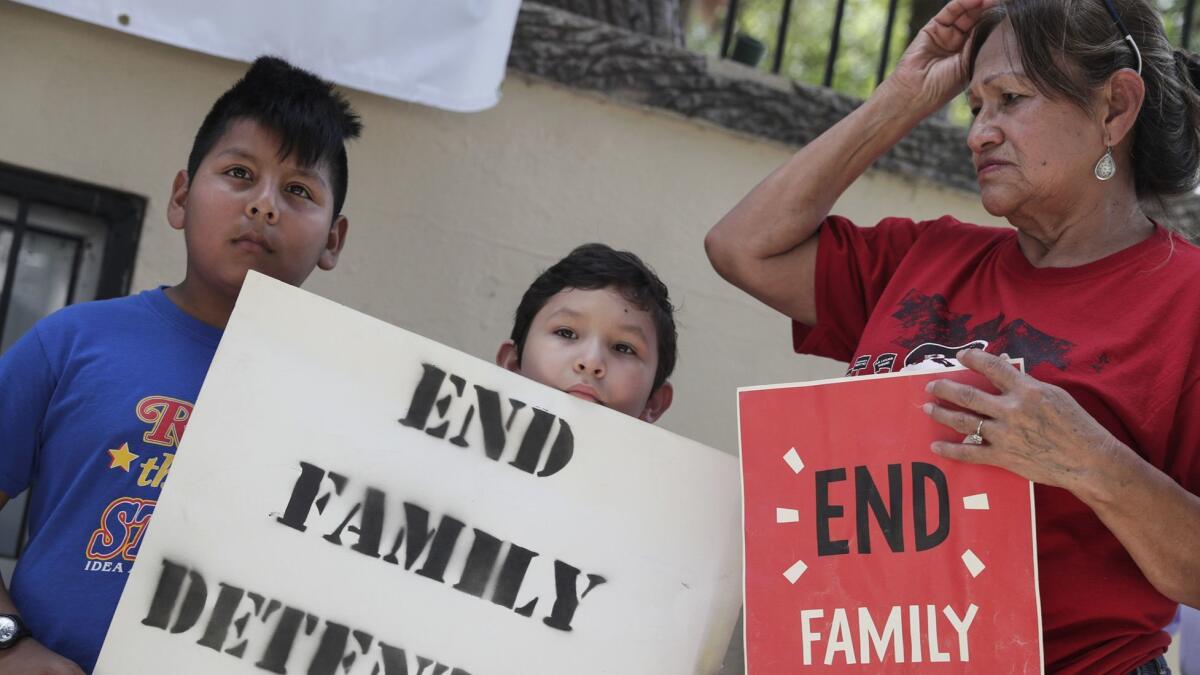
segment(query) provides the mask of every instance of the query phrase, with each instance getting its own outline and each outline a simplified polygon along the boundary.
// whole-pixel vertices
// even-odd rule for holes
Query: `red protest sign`
[[[962,440],[955,432],[933,422],[919,407],[930,398],[923,388],[934,379],[951,378],[994,391],[982,377],[968,370],[913,374],[893,374],[738,390],[745,528],[746,655],[749,675],[791,674],[800,671],[886,673],[1041,673],[1042,655],[1031,482],[1004,470],[943,459],[928,449],[933,439]]]

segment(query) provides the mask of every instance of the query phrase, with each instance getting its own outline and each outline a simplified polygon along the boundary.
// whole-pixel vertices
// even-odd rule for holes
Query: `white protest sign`
[[[531,675],[717,672],[740,602],[740,528],[738,468],[735,458],[592,403],[581,401],[464,354],[260,275],[250,275],[213,363],[96,667],[100,675],[251,673],[418,675]]]

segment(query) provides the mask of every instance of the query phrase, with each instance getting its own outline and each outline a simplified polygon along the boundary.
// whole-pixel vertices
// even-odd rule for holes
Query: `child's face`
[[[532,320],[518,366],[515,346],[510,339],[502,345],[497,360],[499,364],[534,380],[580,398],[598,403],[653,423],[669,406],[672,392],[669,382],[652,392],[658,361],[657,334],[651,315],[630,302],[616,289],[605,288],[596,290],[565,289],[549,299]]]
[[[329,169],[322,164],[307,169],[296,164],[294,156],[279,159],[280,140],[277,134],[250,120],[235,120],[203,159],[190,183],[184,171],[176,179],[167,215],[172,226],[185,232],[189,278],[216,292],[236,298],[248,270],[252,269],[293,285],[300,285],[315,267],[333,269],[343,244],[348,224],[343,216],[334,221]]]

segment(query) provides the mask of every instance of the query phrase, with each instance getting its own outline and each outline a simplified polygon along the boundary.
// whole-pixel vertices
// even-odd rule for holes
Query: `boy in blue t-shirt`
[[[653,423],[668,409],[674,390],[668,381],[677,360],[677,334],[667,287],[641,259],[627,251],[617,251],[602,243],[582,244],[536,278],[524,294],[515,313],[512,336],[501,344],[495,360],[500,366],[577,397]]]
[[[196,135],[186,169],[176,174],[168,207],[169,225],[183,232],[187,254],[186,274],[181,283],[128,297],[67,307],[38,323],[0,359],[0,505],[30,486],[29,541],[7,590],[0,584],[0,673],[75,673],[92,670],[203,380],[248,270],[252,269],[297,286],[316,268],[333,269],[345,242],[349,222],[341,213],[348,182],[345,140],[359,136],[362,124],[345,99],[326,82],[277,58],[263,57],[254,62],[243,78],[217,100]]]

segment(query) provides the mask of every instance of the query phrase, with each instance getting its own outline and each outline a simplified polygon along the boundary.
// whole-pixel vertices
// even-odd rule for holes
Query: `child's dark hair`
[[[651,315],[657,334],[658,361],[653,387],[654,392],[671,376],[677,359],[677,333],[667,287],[651,269],[636,255],[627,251],[619,251],[601,243],[589,243],[578,247],[537,277],[524,294],[515,312],[513,329],[510,337],[516,345],[518,361],[522,356],[524,345],[533,319],[551,297],[565,289],[593,290],[612,287],[617,290],[630,302]]]
[[[344,142],[359,135],[362,129],[361,121],[346,99],[329,84],[313,74],[276,57],[263,56],[256,59],[244,76],[216,101],[198,130],[189,156],[187,168],[189,180],[193,180],[201,162],[233,121],[248,119],[276,132],[281,138],[280,157],[286,157],[295,152],[296,162],[307,169],[325,161],[329,166],[335,218],[341,211],[348,187],[348,165]]]

